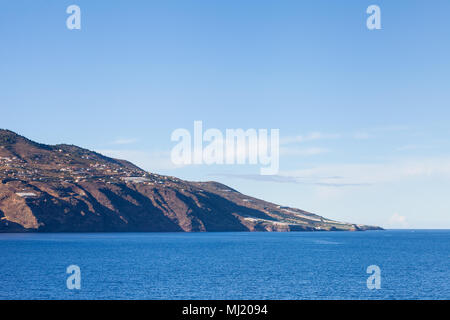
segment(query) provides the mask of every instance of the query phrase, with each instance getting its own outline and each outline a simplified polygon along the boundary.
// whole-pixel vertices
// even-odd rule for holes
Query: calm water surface
[[[386,231],[352,232],[239,233],[133,233],[105,234],[0,234],[0,299],[450,299],[450,230],[390,230]],[[68,290],[66,286],[66,267],[73,264],[81,268],[82,283],[79,291]],[[381,269],[381,290],[369,290],[365,282],[370,275],[365,272],[368,265],[378,265]]]

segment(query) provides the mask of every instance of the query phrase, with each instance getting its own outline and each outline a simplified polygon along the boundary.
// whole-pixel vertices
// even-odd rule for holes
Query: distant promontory
[[[301,210],[278,205],[248,196],[217,182],[191,182],[172,177],[147,172],[127,161],[110,158],[97,153],[71,145],[48,145],[37,143],[8,130],[0,130],[0,232],[183,232],[206,231],[326,231],[335,230],[352,231],[382,229],[378,227],[338,222]]]

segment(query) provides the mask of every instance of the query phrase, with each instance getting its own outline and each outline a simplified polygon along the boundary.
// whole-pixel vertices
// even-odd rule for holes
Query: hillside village
[[[79,157],[75,154],[66,153],[63,149],[57,149],[55,155],[49,156],[44,153],[32,156],[34,162],[26,158],[14,156],[4,156],[4,154],[12,153],[4,146],[0,146],[0,182],[5,183],[12,181],[64,182],[69,183],[92,182],[99,182],[108,184],[115,183],[140,183],[148,185],[174,183],[182,180],[172,177],[159,175],[146,172],[135,166],[125,162],[115,161],[116,162],[107,161],[100,155],[77,147],[78,152],[82,151],[84,153]]]
[[[50,182],[54,181],[75,182],[81,182],[94,181],[114,183],[126,181],[157,183],[164,183],[165,177],[159,179],[158,176],[143,172],[142,170],[126,168],[119,165],[111,164],[106,164],[97,162],[91,163],[86,168],[78,165],[72,165],[69,163],[61,163],[49,166],[38,166],[35,164],[30,164],[16,157],[0,157],[0,176],[4,183],[11,180],[20,180]]]
[[[37,191],[44,185],[71,188],[75,186],[82,188],[84,184],[96,184],[100,186],[119,186],[127,185],[133,188],[137,185],[169,189],[173,188],[185,192],[190,192],[194,190],[199,193],[204,191],[196,185],[172,176],[166,176],[148,172],[127,161],[107,157],[95,152],[72,145],[62,144],[53,146],[36,143],[8,130],[0,130],[0,185],[14,187],[16,195],[22,198],[35,198],[43,194]]]

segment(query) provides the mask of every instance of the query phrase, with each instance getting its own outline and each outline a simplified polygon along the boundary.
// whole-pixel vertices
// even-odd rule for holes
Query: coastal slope
[[[48,145],[37,143],[8,130],[0,130],[0,232],[184,232],[207,231],[321,231],[338,230],[353,231],[382,229],[375,226],[368,226],[335,221],[298,209],[285,207],[247,196],[218,182],[191,182],[168,176],[147,172],[127,161],[110,158],[95,152],[71,145]]]

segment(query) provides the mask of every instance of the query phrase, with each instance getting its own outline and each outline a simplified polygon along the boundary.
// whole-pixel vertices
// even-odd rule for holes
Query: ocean
[[[450,299],[450,230],[388,230],[384,231],[349,232],[232,233],[132,233],[62,234],[0,234],[0,299],[253,299]],[[70,265],[78,266],[80,271],[80,289],[68,289],[67,280],[71,275],[66,272]],[[367,273],[369,266],[376,266],[379,289],[373,287],[373,273]]]

